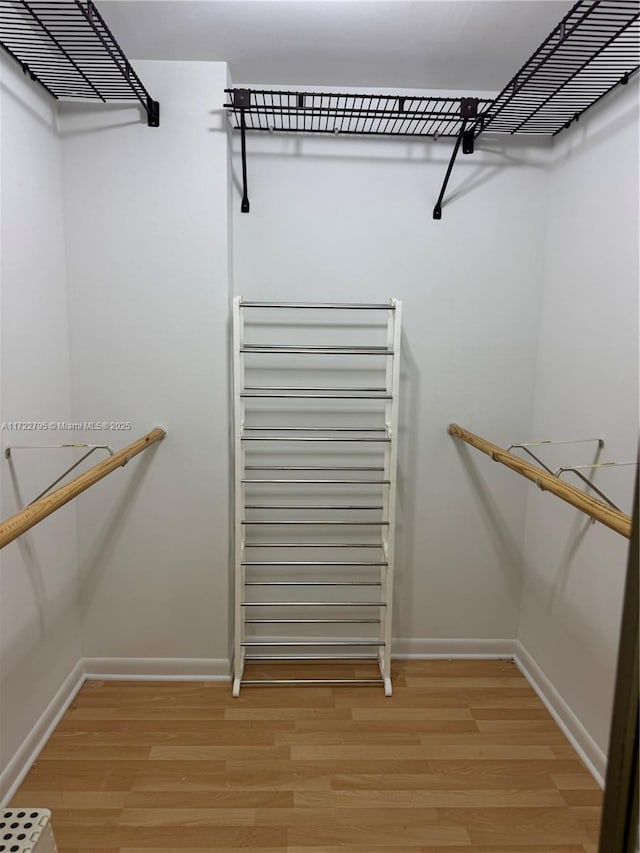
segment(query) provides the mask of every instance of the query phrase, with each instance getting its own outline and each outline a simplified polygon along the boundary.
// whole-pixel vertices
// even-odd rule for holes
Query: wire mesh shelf
[[[460,133],[464,117],[464,101],[471,100],[477,103],[478,115],[482,116],[493,102],[489,99],[477,99],[422,97],[376,94],[350,94],[342,93],[239,89],[225,89],[231,97],[225,106],[229,111],[235,129],[241,129],[244,115],[245,129],[253,131],[315,133],[384,136],[456,137]]]
[[[640,65],[640,0],[579,0],[561,22],[509,82],[490,107],[484,117],[484,129],[491,132],[515,134],[557,134],[619,84],[626,84]]]
[[[159,103],[153,100],[121,49],[95,5],[89,0],[0,0],[0,44],[22,67],[24,72],[40,84],[56,99],[82,99],[99,100],[103,102],[137,100],[146,111],[148,126],[159,127]]]
[[[439,196],[433,210],[433,219],[441,219],[445,192],[460,148],[463,154],[474,154],[474,141],[481,133],[554,135],[568,126],[619,84],[626,84],[640,66],[640,0],[578,0],[570,11],[494,100],[470,97],[446,98],[393,95],[286,91],[236,88],[224,90],[231,96],[225,105],[233,128],[240,131],[242,160],[242,213],[250,210],[247,185],[246,131],[367,136],[452,137],[456,139]]]
[[[231,96],[225,107],[229,110],[234,129],[252,131],[431,137],[459,137],[463,130],[465,115],[471,121],[476,137],[483,131],[498,133],[557,134],[619,84],[625,84],[640,66],[640,0],[578,0],[571,10],[513,77],[495,99],[417,97],[396,95],[237,89],[224,90]],[[475,113],[465,113],[465,103],[476,103]]]

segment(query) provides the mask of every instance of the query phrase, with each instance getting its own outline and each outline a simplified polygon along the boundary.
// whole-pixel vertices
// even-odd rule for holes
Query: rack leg
[[[384,686],[384,696],[392,696],[392,684],[390,674],[390,659],[386,652],[381,649],[379,652],[378,663]]]
[[[243,648],[241,659],[234,661],[234,674],[232,692],[232,696],[236,699],[240,693],[241,682],[244,671],[245,660],[244,657],[245,653]]]

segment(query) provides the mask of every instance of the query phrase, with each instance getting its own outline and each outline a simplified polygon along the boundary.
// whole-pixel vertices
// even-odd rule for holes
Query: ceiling
[[[228,62],[233,83],[339,87],[414,88],[493,92],[501,89],[574,4],[565,0],[98,0],[97,5],[129,59],[219,60]]]

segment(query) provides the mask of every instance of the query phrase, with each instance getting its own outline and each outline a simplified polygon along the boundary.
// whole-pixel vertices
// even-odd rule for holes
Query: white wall
[[[166,439],[2,552],[2,750],[7,761],[80,656],[90,658],[89,671],[212,674],[225,672],[229,653],[229,294],[268,299],[382,301],[393,295],[404,302],[397,576],[394,634],[399,652],[450,649],[496,650],[516,636],[602,748],[606,743],[626,543],[605,529],[586,527],[582,518],[445,434],[453,420],[503,445],[534,436],[604,435],[606,458],[633,458],[637,427],[637,309],[637,125],[637,101],[632,88],[578,127],[550,155],[546,149],[484,139],[477,154],[457,160],[441,222],[430,218],[453,143],[248,137],[251,214],[240,214],[238,138],[233,136],[236,189],[231,193],[222,105],[227,77],[223,63],[136,62],[136,68],[161,107],[161,128],[147,129],[136,107],[65,106],[62,117],[62,158],[50,102],[4,65],[2,87],[2,420],[131,421],[132,431],[73,433],[73,439],[121,446],[161,422],[169,431]],[[21,457],[17,476],[25,500],[59,470],[59,458]],[[607,475],[612,497],[630,506],[628,470]],[[8,465],[2,459],[3,516],[17,507]],[[63,216],[69,293],[67,317]]]
[[[70,420],[71,400],[62,195],[62,158],[53,100],[23,76],[10,60],[0,62],[0,116],[1,172],[0,176],[1,392],[0,422]],[[81,657],[76,540],[76,507],[72,503],[0,551],[0,798],[26,755],[16,755],[54,695]],[[30,501],[72,462],[72,450],[26,450],[14,452],[12,464],[0,456],[1,515],[6,518]],[[65,440],[60,431],[2,431],[3,450],[7,445],[56,444]]]
[[[529,435],[537,340],[538,300],[542,272],[546,171],[536,166],[545,153],[515,145],[504,157],[499,143],[486,141],[487,152],[458,158],[440,223],[431,217],[453,144],[451,140],[432,142],[297,138],[248,135],[248,175],[251,213],[241,215],[238,191],[234,199],[234,290],[245,298],[381,302],[393,295],[404,302],[396,602],[394,632],[397,651],[434,651],[437,639],[514,639],[517,629],[526,484],[499,466],[487,464],[447,435],[446,425],[453,420],[504,445]],[[233,169],[240,175],[240,160],[236,152]]]
[[[621,90],[559,140],[550,174],[546,256],[532,437],[561,439],[603,437],[606,443],[600,460],[635,460],[638,428],[638,85],[630,85],[628,91]],[[522,644],[603,752],[607,749],[613,685],[628,541],[600,525],[593,526],[581,513],[535,489],[528,490],[524,579],[519,634]],[[631,512],[633,468],[599,472],[595,482],[626,512]],[[552,467],[593,462],[595,445],[577,445],[542,454]]]
[[[62,121],[74,400],[77,419],[132,421],[131,433],[98,432],[90,436],[120,447],[160,423],[167,426],[168,438],[88,493],[77,506],[84,650],[86,657],[117,660],[89,662],[89,670],[156,672],[189,670],[201,674],[228,671],[228,485],[227,328],[228,306],[228,189],[226,139],[220,114],[227,67],[220,63],[136,62],[136,69],[161,107],[161,127],[148,129],[135,108],[83,107],[64,113]],[[120,658],[141,658],[139,662],[121,662]],[[184,660],[168,665],[165,658]]]

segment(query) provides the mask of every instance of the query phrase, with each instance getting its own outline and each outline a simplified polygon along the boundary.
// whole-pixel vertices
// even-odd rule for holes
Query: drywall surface
[[[237,191],[234,201],[234,292],[244,298],[362,302],[383,301],[393,296],[403,301],[403,330],[394,637],[397,652],[430,652],[432,639],[502,639],[515,637],[520,596],[520,570],[526,484],[448,436],[445,427],[453,420],[503,445],[529,435],[535,363],[546,185],[545,151],[516,146],[504,152],[500,143],[488,139],[474,155],[458,157],[440,222],[431,217],[453,145],[453,140],[427,141],[304,137],[280,138],[268,135],[248,135],[248,172],[251,212],[242,215]],[[240,175],[240,160],[236,152],[233,169]]]
[[[636,459],[638,411],[638,86],[617,92],[594,113],[571,128],[554,151],[550,173],[547,242],[532,439],[575,439],[601,437],[606,441],[599,461]],[[602,751],[606,753],[628,541],[546,494],[530,488],[527,509],[524,576],[519,639],[574,712]],[[624,511],[631,512],[633,467],[596,472],[595,481]],[[553,468],[594,462],[597,445],[592,443],[541,450],[541,457]]]
[[[135,68],[161,106],[161,127],[150,129],[137,108],[86,107],[65,112],[62,119],[74,399],[77,421],[125,422],[131,430],[97,430],[90,438],[119,448],[159,423],[168,429],[167,438],[87,493],[78,509],[84,652],[88,658],[172,658],[180,672],[179,659],[218,661],[228,662],[228,371],[227,350],[228,284],[227,149],[220,111],[227,68],[222,63],[138,62]]]
[[[13,450],[10,461],[3,456],[6,446],[56,444],[64,440],[53,422],[70,420],[71,402],[63,219],[61,142],[56,128],[55,103],[39,87],[27,80],[10,60],[0,63],[0,119],[1,169],[0,178],[1,390],[2,452],[0,463],[2,518],[10,516],[30,501],[73,461],[74,450]],[[34,728],[49,702],[81,657],[80,623],[78,605],[75,505],[70,504],[0,551],[0,771],[5,771],[20,745]],[[34,422],[48,429],[8,429],[15,422]]]

